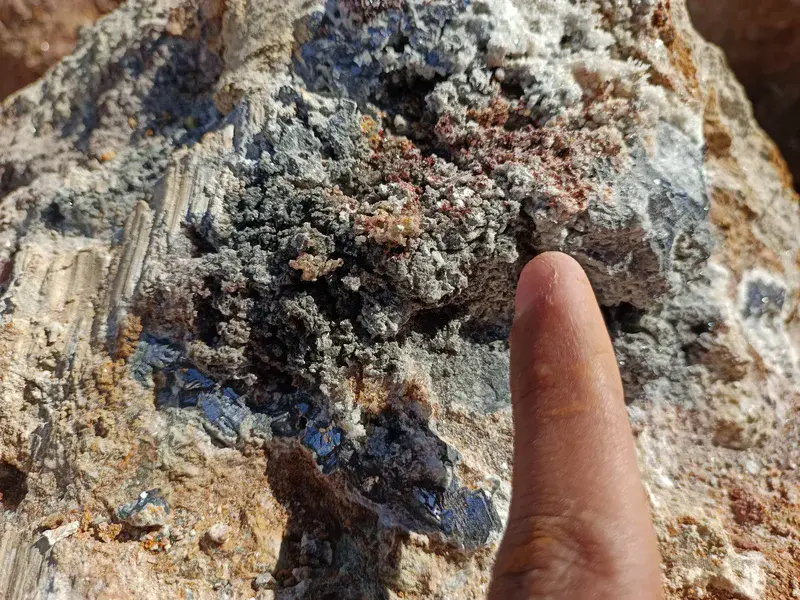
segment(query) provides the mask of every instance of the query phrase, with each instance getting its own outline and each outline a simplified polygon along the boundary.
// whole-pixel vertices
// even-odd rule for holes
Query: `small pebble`
[[[394,118],[394,126],[398,133],[403,133],[408,131],[408,123],[405,118],[398,114]]]
[[[756,475],[761,471],[761,467],[757,461],[753,460],[748,460],[745,464],[745,469],[748,473],[752,475]]]
[[[277,585],[277,583],[271,573],[266,572],[257,576],[253,582],[253,586],[254,590],[259,591]]]
[[[228,538],[230,531],[230,527],[223,523],[217,523],[207,530],[205,537],[208,542],[215,545],[222,545]]]

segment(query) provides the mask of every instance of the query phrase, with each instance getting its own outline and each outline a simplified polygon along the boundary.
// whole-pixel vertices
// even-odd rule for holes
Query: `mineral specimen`
[[[797,414],[800,334],[800,208],[781,156],[752,120],[750,105],[717,51],[693,32],[683,1],[451,0],[369,1],[131,0],[83,34],[76,50],[36,84],[6,99],[0,115],[0,259],[2,267],[0,474],[5,519],[0,527],[0,591],[11,597],[238,597],[319,598],[479,598],[484,594],[509,505],[511,449],[508,337],[516,276],[527,258],[550,248],[568,252],[584,264],[603,306],[622,368],[645,481],[664,553],[665,584],[669,597],[785,598],[798,575],[790,557],[800,537],[790,512],[798,500]],[[78,530],[43,551],[34,545],[41,531],[78,521]]]

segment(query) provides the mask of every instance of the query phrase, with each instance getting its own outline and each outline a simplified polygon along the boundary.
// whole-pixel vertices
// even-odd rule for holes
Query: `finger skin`
[[[615,355],[591,286],[579,264],[561,253],[546,253],[531,261],[522,272],[517,291],[516,316],[511,335],[511,379],[515,436],[515,459],[509,524],[497,560],[489,600],[542,599],[655,600],[661,598],[660,560],[646,497],[640,478]]]

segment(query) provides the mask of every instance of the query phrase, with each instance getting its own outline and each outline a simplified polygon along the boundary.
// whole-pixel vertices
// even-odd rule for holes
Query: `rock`
[[[209,528],[205,533],[204,538],[208,543],[219,546],[225,543],[230,534],[230,528],[227,524],[221,523],[216,523]]]
[[[79,530],[81,524],[77,521],[73,521],[55,529],[44,531],[40,540],[40,546],[44,546],[45,550],[50,549],[55,546],[58,542],[71,536]]]
[[[713,442],[723,447],[738,450],[743,450],[764,443],[772,430],[772,425],[768,407],[758,400],[758,394],[754,394],[735,385],[732,390],[728,390],[720,394],[720,404],[715,407],[715,428]]]
[[[744,465],[746,471],[751,475],[758,475],[761,471],[761,466],[758,461],[754,460],[747,460]]]
[[[700,590],[714,594],[727,594],[751,600],[757,600],[764,597],[767,579],[765,571],[765,557],[759,552],[736,552],[731,545],[729,539],[719,528],[719,524],[712,521],[698,523],[685,520],[680,526],[678,554],[673,555],[672,568],[668,569],[668,592],[679,592],[673,597],[680,597],[679,593]]]
[[[800,122],[797,118],[797,110],[800,105],[800,86],[797,81],[800,74],[800,60],[797,55],[800,48],[800,11],[794,3],[776,0],[754,3],[745,0],[689,0],[688,4],[693,20],[702,34],[725,50],[730,66],[746,88],[759,122],[778,144],[787,160],[796,181],[800,181]]]
[[[301,539],[300,546],[300,562],[305,565],[316,567],[324,565],[329,566],[333,560],[333,554],[330,542],[321,540],[312,534],[304,533]]]
[[[735,488],[730,491],[731,507],[735,521],[741,525],[752,524],[761,524],[766,518],[766,509],[763,503],[751,491],[741,488]]]
[[[286,597],[483,597],[509,509],[512,456],[508,343],[516,278],[527,259],[544,249],[569,252],[585,267],[601,302],[622,372],[643,475],[662,546],[669,597],[785,597],[798,573],[787,562],[790,540],[794,475],[783,477],[787,498],[766,487],[778,466],[800,463],[798,291],[800,287],[800,208],[784,160],[755,122],[747,98],[718,51],[693,31],[684,0],[622,2],[549,0],[325,2],[227,0],[129,0],[83,34],[75,52],[0,106],[0,386],[5,510],[16,511],[0,542],[0,595],[89,596],[101,587],[111,596],[175,598],[191,587],[201,598],[248,589],[258,573],[274,572]],[[24,551],[47,514],[103,513],[116,506],[114,526],[59,542],[57,561],[44,570],[41,553]]]
[[[253,584],[253,589],[257,591],[263,590],[267,588],[273,587],[277,585],[277,583],[274,578],[270,573],[262,573],[254,579]]]
[[[120,506],[116,511],[117,520],[132,527],[146,529],[159,528],[165,525],[170,514],[170,508],[165,498],[160,495],[160,490],[155,489],[140,493],[139,499]]]

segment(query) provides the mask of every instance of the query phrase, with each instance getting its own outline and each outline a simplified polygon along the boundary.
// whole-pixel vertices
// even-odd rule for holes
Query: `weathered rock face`
[[[664,552],[666,586],[671,597],[785,598],[796,581],[791,557],[799,536],[790,513],[800,500],[796,448],[800,331],[800,209],[780,154],[753,122],[749,104],[717,51],[694,34],[681,2],[448,1],[290,2],[133,0],[83,34],[77,49],[40,82],[5,101],[0,119],[3,402],[0,406],[0,487],[3,505],[0,588],[8,595],[99,597],[478,598],[484,593],[509,502],[511,457],[507,343],[516,274],[528,257],[557,248],[575,256],[588,270],[606,312],[623,371],[644,474]]]
[[[702,35],[725,51],[729,64],[746,89],[758,121],[779,146],[797,182],[800,178],[800,121],[798,109],[800,105],[800,3],[784,0],[769,0],[758,2],[743,0],[689,0],[688,5],[693,21]]]

